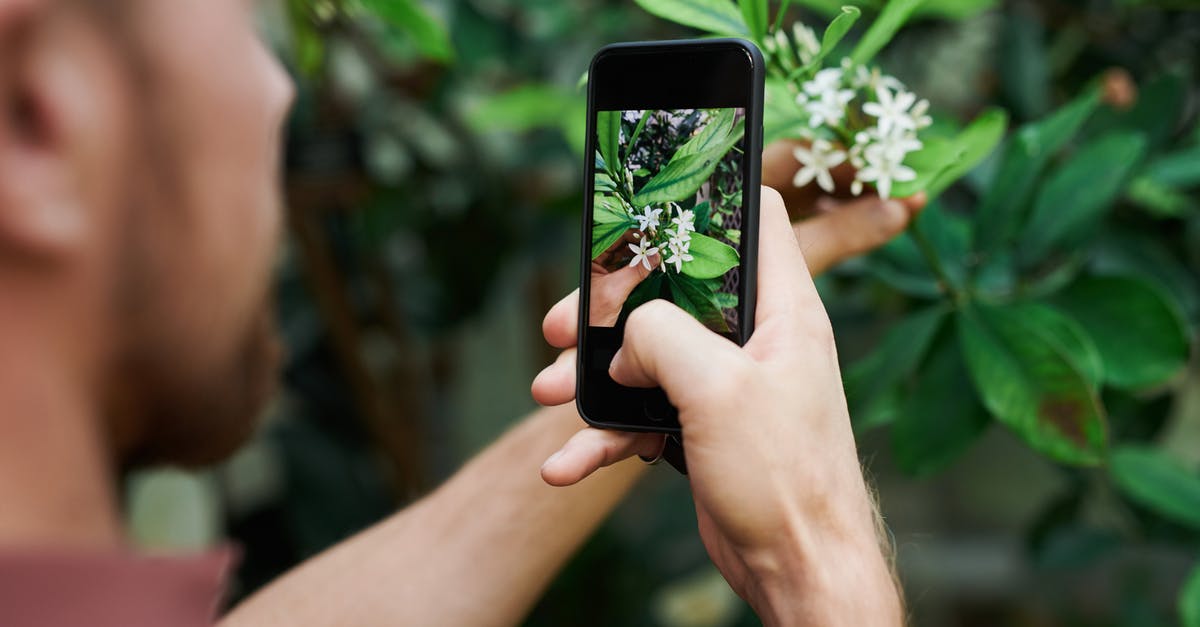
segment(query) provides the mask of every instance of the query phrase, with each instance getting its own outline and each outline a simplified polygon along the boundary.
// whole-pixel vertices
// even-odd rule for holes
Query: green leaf
[[[1161,184],[1147,176],[1139,176],[1131,181],[1126,190],[1126,198],[1131,202],[1143,208],[1149,213],[1157,217],[1168,218],[1183,217],[1193,212],[1197,206],[1196,202],[1189,194]]]
[[[1041,303],[1022,303],[1012,307],[1017,315],[1024,317],[1027,323],[1038,328],[1041,335],[1046,337],[1060,349],[1063,354],[1085,378],[1090,386],[1096,388],[1104,381],[1104,362],[1094,341],[1084,328],[1076,321],[1058,309]]]
[[[1142,279],[1154,284],[1166,292],[1172,300],[1178,303],[1188,321],[1200,319],[1200,283],[1170,248],[1164,246],[1160,238],[1131,230],[1120,224],[1104,232],[1093,252],[1092,268],[1097,274],[1129,276]]]
[[[893,195],[903,197],[924,189],[929,200],[933,200],[953,183],[960,179],[980,163],[993,151],[1004,135],[1008,123],[1007,113],[1002,110],[993,108],[982,113],[950,141],[935,148],[941,158],[947,160],[934,167],[924,166],[934,172],[927,182],[918,180],[905,184],[897,184],[894,188]],[[924,182],[923,187],[914,187],[912,183]],[[919,159],[928,157],[918,157],[916,153],[912,156]]]
[[[1170,73],[1160,75],[1139,87],[1136,103],[1133,108],[1125,111],[1109,109],[1098,115],[1093,128],[1089,129],[1094,134],[1114,130],[1122,130],[1142,133],[1147,139],[1148,146],[1153,152],[1161,149],[1171,137],[1181,119],[1187,99],[1188,86],[1180,76]]]
[[[1200,564],[1197,564],[1186,578],[1179,595],[1178,608],[1183,627],[1200,627]]]
[[[683,310],[714,331],[723,332],[729,331],[720,307],[717,303],[715,297],[715,292],[709,283],[686,275],[668,272],[667,275],[673,302]]]
[[[1189,188],[1200,186],[1200,145],[1197,145],[1153,159],[1144,169],[1144,176],[1160,185],[1177,188]]]
[[[593,221],[599,223],[609,223],[618,222],[627,223],[631,222],[630,217],[620,199],[612,195],[608,194],[596,193],[593,199]]]
[[[592,240],[591,259],[595,259],[606,251],[621,239],[624,233],[637,224],[632,221],[624,222],[596,222],[592,228]]]
[[[928,265],[908,232],[904,232],[870,254],[866,257],[867,267],[871,274],[884,283],[901,292],[918,298],[936,298],[942,295],[942,290],[937,279],[931,273]]]
[[[640,118],[629,139],[626,147],[627,157],[635,148],[637,140],[642,132],[649,117],[653,114],[653,110],[645,110]]]
[[[739,256],[736,250],[728,245],[716,239],[697,233],[693,233],[690,242],[689,253],[693,256],[693,260],[682,264],[682,273],[697,279],[709,279],[721,277],[731,269],[737,266],[739,262]]]
[[[1079,322],[1092,338],[1103,362],[1104,380],[1116,387],[1137,389],[1164,383],[1173,377],[1185,365],[1188,355],[1187,329],[1177,306],[1171,302],[1156,288],[1138,279],[1115,277],[1096,277],[1079,280],[1056,296],[1054,303]]]
[[[1043,328],[1028,320],[1013,309],[982,306],[961,308],[957,317],[959,338],[972,380],[988,411],[1020,436],[1033,448],[1061,462],[1080,465],[1099,464],[1107,450],[1107,431],[1106,420],[1094,389],[1051,335],[1052,330]]]
[[[1125,496],[1166,519],[1200,530],[1200,476],[1159,450],[1141,446],[1125,446],[1115,450],[1110,461],[1110,472],[1116,485]]]
[[[737,307],[739,303],[739,298],[737,294],[728,293],[726,292],[716,292],[714,296],[714,300],[718,307],[722,309],[732,309]]]
[[[792,92],[786,80],[771,77],[765,80],[764,105],[764,122],[763,126],[764,146],[780,139],[791,137],[798,137],[801,129],[807,128],[808,118],[795,102],[796,94]]]
[[[757,44],[762,45],[765,37],[768,25],[768,0],[739,0],[741,12],[750,37]]]
[[[522,131],[558,125],[577,102],[585,102],[583,98],[548,84],[527,84],[490,97],[468,111],[466,119],[473,129],[482,132],[493,130]]]
[[[1016,132],[1004,150],[995,176],[980,205],[975,232],[977,250],[985,254],[989,254],[1008,245],[1024,218],[1024,208],[1048,160],[1073,138],[1095,110],[1099,102],[1098,92],[1094,88],[1045,119],[1024,126]]]
[[[619,147],[621,111],[597,111],[596,118],[597,147],[607,170],[614,179],[620,180],[622,176],[622,162],[620,158]]]
[[[670,161],[633,196],[632,203],[637,206],[642,206],[686,199],[697,191],[709,178],[721,160],[741,137],[740,128],[738,132],[728,135],[724,143],[704,152],[679,156],[674,154]]]
[[[824,59],[833,52],[861,15],[861,10],[854,6],[842,6],[839,13],[827,26],[822,37],[820,50],[806,66],[805,71],[811,73],[820,68]]]
[[[453,59],[454,52],[447,29],[416,0],[362,0],[364,7],[400,31],[410,36],[419,51],[428,58],[444,62]]]
[[[746,36],[750,34],[742,15],[734,5],[727,0],[634,0],[637,4],[649,13],[670,21],[719,35]]]
[[[947,315],[947,308],[940,306],[934,306],[909,315],[891,328],[875,350],[866,357],[847,368],[844,377],[844,385],[853,423],[858,432],[892,421],[897,407],[890,402],[899,386],[911,376],[924,356]]]
[[[891,429],[893,452],[901,469],[912,475],[929,475],[942,469],[964,452],[983,432],[989,423],[989,417],[981,405],[966,375],[966,366],[953,334],[943,334],[931,350],[927,362],[921,369],[914,387],[903,403]]]
[[[1056,248],[1069,247],[1080,243],[1085,235],[1094,229],[1099,219],[1117,198],[1129,175],[1135,168],[1144,151],[1145,141],[1139,134],[1115,133],[1100,138],[1083,147],[1048,178],[1039,190],[1021,240],[1020,259],[1027,266],[1039,261]]]
[[[855,63],[862,64],[869,62],[884,47],[889,43],[896,33],[907,21],[915,9],[922,4],[924,0],[890,0],[884,4],[880,14],[871,25],[851,53],[850,57]]]
[[[695,216],[694,225],[697,233],[702,234],[707,234],[711,220],[711,205],[710,201],[706,200],[695,205],[692,210]]]
[[[1006,102],[1011,103],[1015,115],[1022,119],[1031,119],[1039,117],[1049,109],[1051,81],[1045,31],[1042,21],[1025,12],[1013,11],[1006,16],[998,52],[999,58],[996,65]]]
[[[729,138],[736,134],[740,138],[742,134],[741,129],[734,129],[735,110],[731,108],[724,108],[711,111],[708,122],[686,142],[677,149],[672,159],[719,150],[724,146],[729,145]]]

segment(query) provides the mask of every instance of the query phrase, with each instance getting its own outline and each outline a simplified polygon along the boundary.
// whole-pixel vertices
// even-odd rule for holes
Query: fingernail
[[[542,465],[542,469],[545,469],[546,467],[551,465],[560,458],[562,457],[564,451],[560,450],[550,456]]]

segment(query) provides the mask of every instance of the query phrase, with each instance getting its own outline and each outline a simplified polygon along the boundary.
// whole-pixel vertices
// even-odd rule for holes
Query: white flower
[[[638,223],[638,227],[639,231],[644,232],[651,228],[656,228],[660,225],[659,216],[663,211],[661,208],[653,209],[649,206],[643,208],[643,214],[633,216]]]
[[[834,182],[830,174],[830,169],[844,162],[847,157],[846,152],[835,149],[829,141],[822,139],[818,139],[812,143],[810,150],[799,146],[794,149],[794,156],[803,166],[796,174],[793,181],[794,186],[801,187],[808,184],[815,178],[819,186],[827,192],[834,192]]]
[[[827,68],[817,72],[811,80],[807,81],[802,85],[802,89],[810,96],[817,96],[830,91],[835,91],[841,87],[842,74],[842,70],[837,68]]]
[[[695,231],[694,222],[694,212],[690,210],[681,210],[678,216],[671,221],[677,226],[679,232],[685,233],[689,231]]]
[[[674,229],[666,229],[662,232],[668,237],[668,242],[690,242],[691,238],[691,234],[686,229],[678,232]]]
[[[903,154],[892,150],[888,150],[886,146],[876,144],[867,147],[864,151],[866,165],[856,173],[856,179],[861,182],[873,182],[881,198],[886,199],[890,197],[892,183],[911,181],[917,177],[914,170],[902,164]]]
[[[930,104],[927,99],[921,99],[915,104],[910,112],[916,124],[917,129],[926,128],[932,124],[932,118],[927,114]]]
[[[808,64],[821,49],[821,45],[816,36],[814,31],[806,25],[796,21],[793,25],[793,36],[797,46],[798,55],[800,59],[804,64]]]
[[[842,70],[835,68],[827,68],[818,72],[813,78],[802,85],[802,93],[797,96],[797,102],[811,116],[809,124],[815,128],[827,123],[836,124],[845,118],[845,108],[854,97],[854,90],[842,89]]]
[[[864,113],[877,118],[877,125],[881,136],[888,136],[894,129],[901,130],[915,130],[917,126],[917,121],[909,111],[916,102],[915,94],[905,91],[894,92],[880,85],[875,91],[879,102],[868,102],[863,104],[862,108]]]
[[[687,242],[680,242],[677,240],[672,240],[668,246],[669,250],[673,255],[665,260],[667,264],[674,264],[677,272],[681,272],[682,263],[694,260],[694,257],[688,253],[689,246]]]
[[[629,265],[633,267],[640,263],[644,266],[646,270],[653,270],[650,262],[650,258],[659,255],[659,248],[649,246],[650,242],[648,238],[643,238],[637,245],[633,244],[627,245],[635,254]]]

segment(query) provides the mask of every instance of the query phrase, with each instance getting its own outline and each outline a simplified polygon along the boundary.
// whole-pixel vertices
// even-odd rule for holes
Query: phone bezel
[[[589,68],[583,229],[580,275],[579,348],[577,363],[576,404],[580,415],[591,426],[629,431],[681,433],[677,415],[661,388],[642,389],[619,386],[606,374],[611,345],[619,346],[624,327],[587,327],[590,289],[590,259],[595,167],[595,112],[609,110],[740,107],[745,109],[744,175],[739,307],[739,329],[732,339],[743,346],[753,332],[757,281],[758,222],[761,170],[764,65],[761,53],[751,42],[740,39],[715,39],[620,43],[604,47],[595,55]]]

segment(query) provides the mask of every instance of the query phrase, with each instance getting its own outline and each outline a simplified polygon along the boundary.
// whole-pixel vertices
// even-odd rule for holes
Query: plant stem
[[[934,247],[927,237],[920,228],[918,219],[914,218],[907,229],[916,244],[922,255],[944,290],[957,303],[961,303],[963,295],[956,288],[941,262]]]

